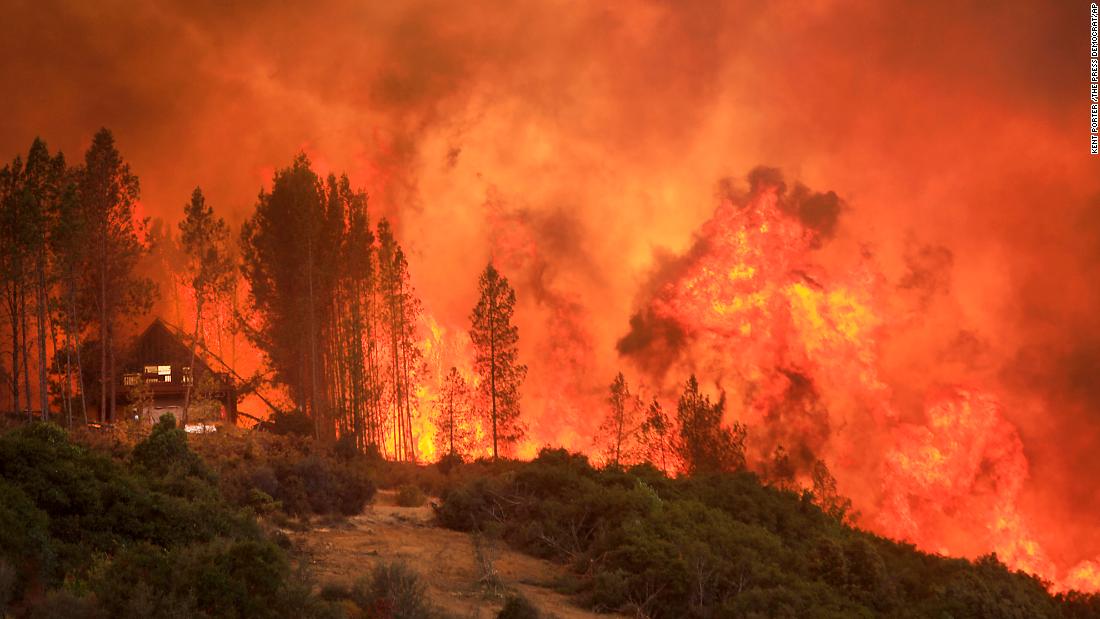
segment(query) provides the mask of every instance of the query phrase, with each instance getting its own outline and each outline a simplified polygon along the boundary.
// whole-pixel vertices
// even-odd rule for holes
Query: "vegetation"
[[[5,596],[11,612],[32,616],[145,617],[276,617],[292,615],[325,616],[324,605],[311,596],[309,586],[296,579],[285,552],[270,540],[249,513],[240,511],[221,497],[204,462],[188,447],[185,434],[166,415],[146,440],[134,447],[129,464],[72,442],[60,427],[40,423],[23,426],[0,436],[0,564],[15,568]],[[1,582],[7,568],[0,570]]]
[[[445,494],[437,513],[441,523],[453,529],[498,535],[522,551],[570,564],[581,579],[581,600],[594,610],[615,610],[652,617],[847,617],[854,616],[969,617],[1100,617],[1100,595],[1050,595],[1042,582],[1021,572],[1011,572],[991,554],[974,562],[934,556],[847,526],[818,507],[810,492],[798,493],[765,486],[750,471],[726,472],[670,480],[648,464],[625,471],[612,467],[598,471],[581,455],[545,448],[533,462],[514,465],[513,470],[471,480]]]
[[[427,499],[426,495],[417,485],[411,484],[403,484],[398,490],[396,499],[399,506],[406,507],[418,507],[424,505]]]
[[[500,444],[510,445],[522,438],[525,430],[520,418],[520,406],[519,389],[526,375],[526,366],[518,363],[518,329],[512,323],[516,295],[506,279],[489,263],[479,280],[480,298],[471,315],[470,337],[475,349],[475,366],[478,372],[480,393],[491,430],[493,459],[498,459]]]
[[[307,519],[311,516],[346,516],[360,513],[375,494],[374,463],[365,455],[355,450],[339,449],[340,444],[328,445],[295,433],[280,435],[263,432],[240,434],[223,432],[205,437],[194,446],[213,469],[221,493],[232,505],[250,508],[259,513]]]
[[[229,293],[234,285],[235,265],[229,251],[229,230],[224,220],[215,216],[212,208],[207,204],[200,188],[196,187],[184,209],[185,218],[179,224],[183,248],[188,258],[187,264],[188,278],[195,297],[195,319],[190,348],[190,384],[186,394],[183,413],[183,423],[187,424],[194,395],[195,386],[208,377],[199,376],[195,365],[196,351],[200,337],[203,312],[206,305]]]
[[[369,227],[365,194],[352,190],[346,177],[321,179],[312,171],[309,160],[302,154],[289,167],[276,171],[271,191],[261,193],[253,216],[242,226],[241,239],[244,278],[250,286],[254,324],[246,325],[249,338],[263,352],[276,381],[287,386],[297,407],[311,418],[315,436],[332,439],[338,434],[353,436],[361,452],[371,448],[399,460],[415,460],[415,440],[412,434],[413,399],[422,378],[417,328],[421,308],[411,284],[407,260],[387,220],[379,220],[376,235]]]
[[[435,424],[437,430],[435,438],[437,450],[446,457],[461,459],[464,455],[469,455],[474,447],[473,422],[473,414],[470,389],[466,381],[456,367],[451,367],[443,381],[443,385],[437,402]]]

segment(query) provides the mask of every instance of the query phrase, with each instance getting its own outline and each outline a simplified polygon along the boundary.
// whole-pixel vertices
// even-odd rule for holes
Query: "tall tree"
[[[64,338],[65,365],[64,390],[68,404],[67,414],[71,423],[72,410],[76,397],[71,391],[75,388],[79,390],[80,408],[84,424],[88,423],[88,416],[81,342],[89,317],[82,309],[79,299],[85,265],[88,259],[90,233],[84,219],[84,212],[79,201],[79,185],[82,169],[69,169],[66,173],[62,195],[58,204],[58,213],[51,234],[51,248],[54,258],[55,277],[60,283],[58,310]]]
[[[391,395],[394,414],[394,450],[396,459],[415,460],[415,444],[412,432],[412,398],[421,367],[421,352],[417,345],[417,325],[422,308],[412,288],[406,256],[397,241],[387,220],[379,220],[377,236],[379,243],[378,251],[380,312],[389,350]]]
[[[289,167],[276,171],[270,193],[261,190],[254,214],[243,225],[241,235],[243,274],[251,289],[251,302],[259,328],[245,330],[249,337],[263,353],[278,382],[288,386],[294,402],[313,419],[317,436],[330,436],[326,390],[322,382],[326,376],[324,342],[326,310],[332,299],[332,280],[341,240],[329,237],[323,186],[304,154],[299,154]]]
[[[491,427],[494,461],[498,458],[500,442],[509,446],[522,438],[525,428],[520,418],[520,387],[526,375],[526,366],[518,363],[518,328],[512,324],[515,302],[515,293],[505,277],[500,274],[490,261],[479,280],[480,299],[471,314],[470,337],[475,349],[475,366],[480,378],[479,389]]]
[[[137,220],[136,207],[139,196],[139,181],[118,152],[112,133],[104,128],[97,132],[86,154],[78,188],[83,221],[87,228],[89,247],[85,269],[99,333],[99,383],[100,409],[103,420],[113,421],[117,398],[117,381],[115,377],[115,342],[121,320],[147,312],[151,307],[156,291],[153,281],[135,276],[134,269],[139,259],[147,249],[144,238],[146,220]]]
[[[741,470],[745,467],[744,444],[746,433],[744,426],[736,422],[730,427],[723,426],[722,419],[725,409],[725,394],[713,403],[708,396],[700,392],[696,377],[692,374],[678,403],[677,414],[680,430],[679,451],[687,473],[691,474]]]
[[[14,411],[22,410],[20,382],[26,357],[25,334],[22,329],[25,324],[25,312],[31,257],[28,248],[34,245],[33,217],[25,213],[28,205],[23,198],[24,166],[21,156],[16,158],[0,170],[0,279],[3,285],[5,307],[11,330],[11,364],[8,376]],[[28,388],[25,393],[27,401],[26,409],[29,416],[31,395]],[[30,380],[23,376],[25,384]]]
[[[204,308],[208,302],[213,302],[229,293],[232,287],[235,272],[228,248],[229,230],[223,219],[215,216],[212,207],[207,204],[200,188],[196,186],[189,201],[184,207],[185,218],[179,224],[182,245],[188,259],[186,269],[195,300],[195,315],[190,354],[190,365],[191,375],[186,393],[183,414],[183,423],[187,424],[193,389],[203,378],[195,370],[196,350],[199,342]]]
[[[347,197],[347,231],[341,263],[345,271],[346,294],[350,308],[349,322],[346,336],[351,409],[353,418],[353,428],[361,448],[372,445],[381,451],[383,443],[379,404],[382,391],[377,364],[377,351],[375,309],[375,289],[377,285],[376,256],[373,233],[371,229],[367,212],[367,197],[363,192],[351,192],[349,180],[344,175],[339,182],[340,192]]]
[[[619,372],[609,387],[608,412],[598,430],[597,441],[603,452],[607,462],[614,466],[618,466],[625,460],[634,459],[637,443],[637,434],[641,427],[642,402],[636,395],[632,394],[623,374]]]
[[[49,419],[49,405],[47,339],[52,328],[50,304],[50,233],[54,226],[63,194],[66,171],[64,158],[59,154],[55,157],[50,155],[45,143],[36,137],[29,151],[23,175],[23,200],[26,206],[23,210],[30,232],[31,244],[26,248],[31,260],[33,284],[35,292],[39,408],[43,419]]]
[[[12,374],[13,399],[18,409],[19,374],[23,376],[28,414],[32,408],[29,363],[32,348],[28,344],[28,324],[32,316],[36,328],[34,337],[37,377],[38,407],[44,420],[49,417],[50,399],[48,342],[54,332],[52,288],[54,276],[52,239],[64,200],[71,197],[69,177],[62,154],[51,156],[45,143],[37,137],[31,145],[25,161],[18,157],[0,171],[0,279],[4,286],[6,304],[13,329]]]

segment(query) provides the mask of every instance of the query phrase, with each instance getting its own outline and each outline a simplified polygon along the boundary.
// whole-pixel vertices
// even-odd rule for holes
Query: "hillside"
[[[596,470],[583,456],[544,449],[535,460],[422,466],[390,463],[308,438],[254,432],[188,437],[168,417],[137,444],[100,434],[71,437],[56,426],[33,423],[0,434],[0,571],[5,617],[537,617],[588,617],[613,612],[646,617],[1099,617],[1100,595],[1052,594],[1034,577],[1010,571],[992,556],[970,561],[929,555],[850,527],[819,509],[809,494],[766,487],[749,472],[668,479],[649,467]]]

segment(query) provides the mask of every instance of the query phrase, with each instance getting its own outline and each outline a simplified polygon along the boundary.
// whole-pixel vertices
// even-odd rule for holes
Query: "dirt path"
[[[598,615],[579,608],[567,596],[553,590],[554,582],[566,573],[561,566],[513,551],[499,543],[488,545],[481,543],[480,554],[471,535],[433,526],[431,507],[405,508],[395,505],[393,491],[380,491],[372,504],[361,514],[338,526],[316,528],[304,533],[288,533],[307,558],[318,581],[348,584],[369,573],[376,562],[402,560],[419,573],[428,585],[429,594],[435,604],[462,617],[493,618],[502,606],[501,588],[520,592],[545,613],[562,619],[605,618],[611,615]],[[496,596],[484,577],[484,562],[477,558],[488,557],[498,583]]]

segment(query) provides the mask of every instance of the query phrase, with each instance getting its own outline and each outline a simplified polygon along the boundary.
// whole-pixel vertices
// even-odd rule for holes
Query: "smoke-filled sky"
[[[1100,175],[1088,154],[1087,2],[709,2],[649,1],[585,3],[561,1],[371,2],[65,2],[6,0],[0,25],[0,154],[10,159],[39,135],[75,162],[101,125],[113,129],[120,149],[141,179],[144,213],[175,223],[195,184],[233,224],[247,216],[272,172],[304,150],[320,172],[343,172],[370,193],[372,214],[391,216],[409,253],[414,282],[429,309],[444,325],[462,329],[474,301],[476,275],[493,253],[521,295],[519,320],[529,355],[548,354],[554,363],[532,361],[533,393],[553,394],[556,386],[596,398],[623,362],[615,349],[662,261],[690,248],[694,232],[713,214],[726,179],[745,188],[748,171],[765,164],[818,191],[835,191],[844,205],[832,239],[820,249],[820,262],[840,266],[854,255],[872,255],[905,307],[919,307],[905,327],[882,344],[880,369],[903,419],[921,417],[921,399],[936,385],[965,381],[995,390],[1022,439],[1031,472],[1022,501],[1051,556],[1065,564],[1100,555],[1094,514],[1100,509],[1100,488],[1095,479],[1100,441],[1100,221]],[[550,413],[535,424],[577,425],[583,415],[543,404]]]

